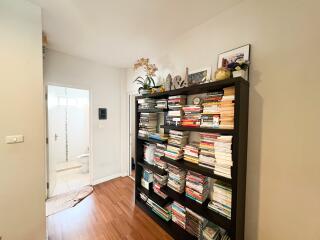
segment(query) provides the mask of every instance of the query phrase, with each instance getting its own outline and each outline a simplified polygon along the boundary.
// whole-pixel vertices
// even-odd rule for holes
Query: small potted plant
[[[241,57],[230,63],[229,63],[227,67],[232,72],[233,78],[238,77],[240,77],[245,78],[247,69],[249,68],[249,61],[245,60]]]
[[[155,64],[153,64],[149,63],[149,59],[147,58],[142,58],[138,60],[137,61],[134,65],[134,71],[142,67],[145,72],[145,78],[139,76],[133,81],[139,84],[140,86],[138,90],[139,94],[147,94],[151,93],[151,90],[154,86],[155,88],[155,82],[153,78],[154,77],[156,72],[158,69]]]

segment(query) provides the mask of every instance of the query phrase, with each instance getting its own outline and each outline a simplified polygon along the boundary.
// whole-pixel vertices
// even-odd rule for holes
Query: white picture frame
[[[206,67],[199,69],[188,72],[188,82],[189,86],[201,84],[210,82],[211,78],[212,71],[211,67]]]
[[[230,62],[234,61],[240,57],[247,61],[250,61],[250,44],[248,44],[243,46],[224,52],[219,54],[218,57],[217,68],[226,67]],[[248,78],[249,68],[246,72],[245,77],[246,80],[248,80]]]

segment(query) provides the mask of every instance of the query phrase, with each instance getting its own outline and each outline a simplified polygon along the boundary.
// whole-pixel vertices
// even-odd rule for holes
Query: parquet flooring
[[[134,182],[128,177],[115,179],[95,186],[94,193],[85,199],[75,207],[58,213],[47,218],[47,225],[49,240],[116,240],[120,239],[133,240],[167,240],[172,239],[168,234],[138,207],[134,203]]]

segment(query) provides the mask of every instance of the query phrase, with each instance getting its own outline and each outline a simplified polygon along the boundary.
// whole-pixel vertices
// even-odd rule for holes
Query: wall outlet
[[[8,144],[13,144],[20,143],[24,142],[24,136],[22,135],[14,135],[10,136],[6,136],[5,139],[5,143]],[[0,239],[1,240],[1,237]]]

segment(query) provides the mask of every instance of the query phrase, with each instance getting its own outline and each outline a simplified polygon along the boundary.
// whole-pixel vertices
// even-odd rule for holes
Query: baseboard
[[[123,177],[129,176],[130,175],[126,172],[125,172],[120,175]]]
[[[123,175],[120,173],[116,173],[118,174],[114,174],[103,178],[98,179],[93,181],[93,185],[95,185],[111,180],[115,178],[121,177]]]

